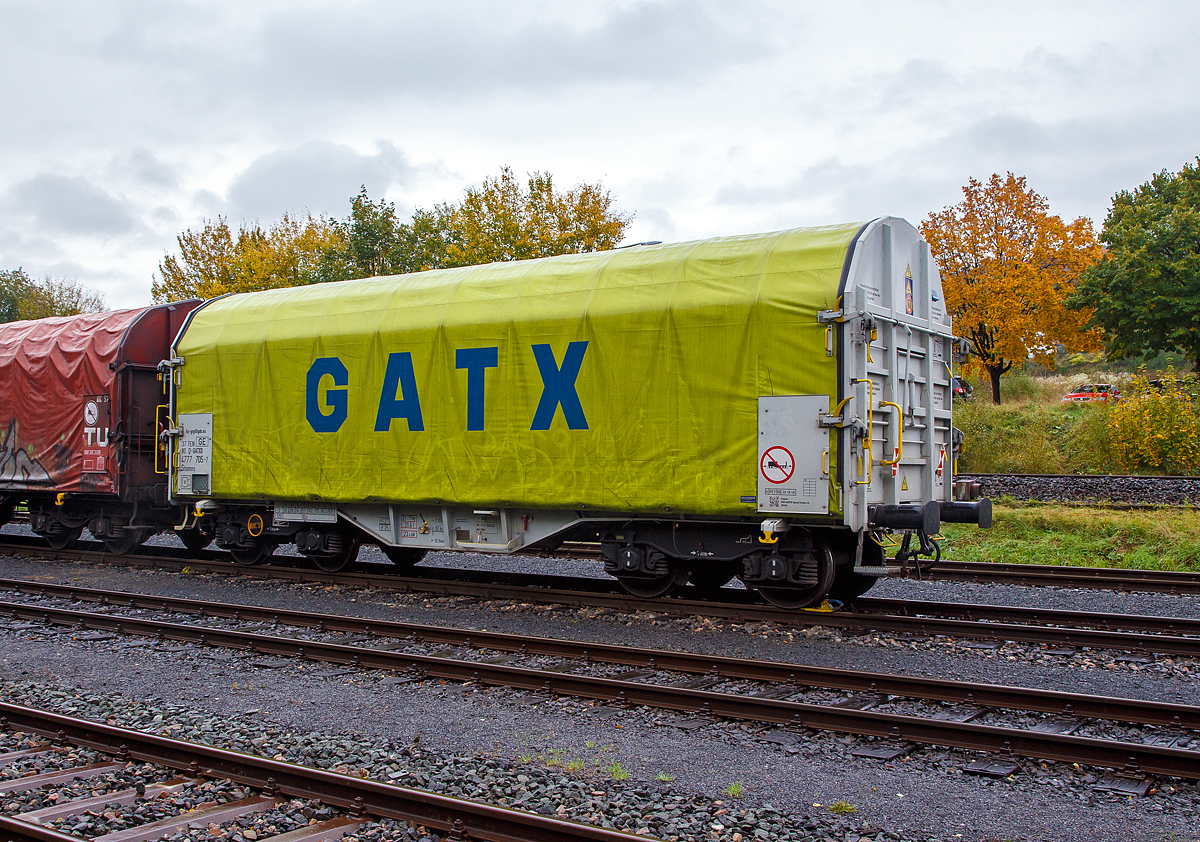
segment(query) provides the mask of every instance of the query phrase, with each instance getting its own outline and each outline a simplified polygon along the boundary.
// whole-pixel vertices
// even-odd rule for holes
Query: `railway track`
[[[512,688],[632,706],[645,706],[798,729],[827,730],[885,739],[897,757],[908,743],[950,746],[999,754],[999,760],[981,761],[987,768],[1011,769],[1013,754],[1124,770],[1127,776],[1113,786],[1129,786],[1149,773],[1200,780],[1200,707],[847,670],[458,629],[57,586],[46,586],[48,596],[101,603],[95,612],[56,606],[47,597],[36,603],[0,602],[0,612],[22,622],[19,632],[46,627],[127,635],[402,673],[413,680],[433,679]],[[1042,714],[1031,727],[1014,727],[1011,712]]]
[[[1017,564],[941,561],[930,577],[934,581],[959,581],[1022,585],[1165,593],[1180,595],[1200,595],[1200,573],[1172,571]]]
[[[721,601],[681,598],[660,599],[650,602],[624,594],[613,580],[456,570],[444,571],[455,578],[425,578],[439,569],[415,568],[425,576],[400,576],[384,573],[344,572],[329,574],[305,568],[267,566],[241,567],[220,559],[221,553],[208,553],[215,561],[185,560],[187,553],[181,551],[173,556],[115,556],[116,563],[220,573],[236,573],[262,577],[379,587],[411,593],[598,607],[627,612],[646,611],[669,615],[718,617],[734,622],[766,621],[794,627],[820,626],[856,632],[886,632],[908,635],[980,639],[1200,657],[1200,620],[1193,619],[925,601],[859,598],[844,610],[829,612],[784,610],[756,603],[752,592],[722,588]],[[114,556],[79,549],[66,551],[85,560],[114,561]],[[27,591],[40,586],[21,580],[0,580],[0,587]],[[384,565],[358,565],[361,570]]]
[[[1200,595],[1200,573],[1169,571],[950,561],[944,560],[924,577],[931,581],[951,581],[1165,593],[1177,595]],[[336,579],[371,585],[363,576],[369,576],[386,565],[357,564],[337,574],[324,574],[314,569],[285,566],[289,557],[275,556],[269,565],[247,567],[234,564],[225,552],[208,550],[197,553],[174,547],[146,547],[121,557],[104,552],[103,545],[96,542],[81,542],[71,549],[54,550],[38,539],[22,536],[0,535],[0,551],[48,558],[178,569],[186,567],[207,572],[238,572],[242,574],[316,581]],[[438,568],[420,567],[409,571],[413,575],[400,577],[387,573],[376,573],[374,586],[418,588],[414,578],[427,583],[437,575]],[[594,545],[568,544],[543,556],[591,560],[600,557]],[[569,577],[540,577],[535,586],[554,587],[549,580],[554,579],[564,588],[570,586]],[[489,573],[500,581],[517,582],[516,578]],[[468,578],[471,572],[453,568],[453,575]],[[646,605],[645,601],[630,597],[629,604]],[[611,591],[616,594],[619,589],[613,581]]]
[[[392,819],[438,831],[448,840],[491,840],[495,842],[554,842],[558,840],[626,842],[647,837],[360,778],[0,702],[0,734],[20,733],[46,738],[46,742],[0,753],[0,792],[8,803],[15,794],[67,786],[75,781],[105,778],[102,794],[82,796],[65,788],[66,797],[44,797],[39,800],[52,805],[0,816],[0,838],[22,842],[78,842],[80,836],[64,832],[69,817],[84,817],[90,826],[105,820],[119,827],[90,835],[96,842],[150,842],[192,827],[230,826],[241,832],[237,819],[278,809],[292,798],[330,806],[333,816],[278,835],[256,834],[260,842],[330,842],[380,819]],[[156,818],[164,810],[152,808],[155,802],[192,791],[194,808]],[[213,780],[235,783],[237,798],[221,801],[210,798],[214,788],[201,785]],[[156,781],[121,787],[131,764],[152,764],[158,770],[141,770],[141,777]],[[87,763],[74,763],[65,758],[67,746],[77,747]],[[31,775],[22,768],[39,759],[51,769]]]

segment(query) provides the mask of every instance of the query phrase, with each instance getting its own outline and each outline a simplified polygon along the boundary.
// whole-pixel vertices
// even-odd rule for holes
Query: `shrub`
[[[1066,473],[1083,473],[1096,474],[1115,473],[1121,470],[1113,445],[1109,424],[1111,405],[1106,403],[1091,403],[1063,407],[1061,411],[1073,420],[1073,424],[1065,434],[1062,444],[1066,465]]]
[[[1110,410],[1107,424],[1116,458],[1122,468],[1131,472],[1155,472],[1172,475],[1200,472],[1200,404],[1195,395],[1195,377],[1182,377],[1171,371],[1159,378],[1155,387],[1143,373],[1135,376],[1126,387],[1122,401]]]

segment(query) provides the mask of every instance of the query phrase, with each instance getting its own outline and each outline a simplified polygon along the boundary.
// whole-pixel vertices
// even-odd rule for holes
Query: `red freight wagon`
[[[0,336],[0,523],[7,521],[19,501],[28,501],[31,528],[58,549],[75,541],[85,526],[113,552],[126,552],[156,532],[181,522],[178,510],[168,504],[164,468],[158,444],[157,407],[165,403],[158,365],[169,357],[170,345],[186,317],[200,302],[195,300],[145,308],[1,324]]]

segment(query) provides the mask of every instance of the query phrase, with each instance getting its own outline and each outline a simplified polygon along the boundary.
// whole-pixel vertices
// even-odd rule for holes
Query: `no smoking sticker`
[[[764,451],[760,464],[760,469],[763,477],[772,484],[782,484],[791,479],[795,469],[795,461],[793,455],[787,448],[780,446],[773,446]]]

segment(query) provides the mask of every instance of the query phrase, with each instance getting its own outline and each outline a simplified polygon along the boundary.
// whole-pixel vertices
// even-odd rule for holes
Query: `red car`
[[[1062,398],[1062,403],[1085,402],[1115,402],[1120,400],[1119,390],[1114,384],[1098,383],[1094,384],[1083,384],[1074,389]]]

